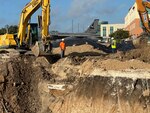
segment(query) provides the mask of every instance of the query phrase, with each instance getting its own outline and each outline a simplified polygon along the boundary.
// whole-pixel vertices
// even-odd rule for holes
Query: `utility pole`
[[[85,29],[84,28],[84,23],[83,26],[83,33]]]
[[[74,21],[72,19],[72,34],[74,31],[73,26],[74,28]]]
[[[80,26],[79,22],[78,24],[78,34],[80,32],[79,28]]]

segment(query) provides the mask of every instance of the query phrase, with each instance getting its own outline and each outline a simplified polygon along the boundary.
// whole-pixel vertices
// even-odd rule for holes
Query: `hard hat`
[[[110,38],[113,40],[114,38],[115,37]]]
[[[61,40],[64,41],[64,39]]]

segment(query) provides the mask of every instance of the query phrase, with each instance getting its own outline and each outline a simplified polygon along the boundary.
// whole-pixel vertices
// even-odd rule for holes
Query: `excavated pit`
[[[50,64],[48,58],[41,57],[37,58],[33,56],[25,55],[20,56],[13,58],[0,60],[0,113],[61,113],[150,113],[150,66],[149,62],[143,61],[139,59],[133,59],[126,56],[123,58],[117,55],[123,55],[118,53],[113,56],[104,54],[104,56],[84,56],[80,54],[80,56],[74,56],[68,57],[61,59],[55,58],[59,61]],[[65,87],[59,88],[61,87],[52,89],[48,87],[51,85],[57,85]],[[132,53],[126,53],[127,55]]]
[[[149,113],[150,104],[149,91],[150,80],[144,79],[138,79],[134,80],[129,78],[116,77],[118,78],[111,77],[107,77],[93,76],[95,77],[80,78],[78,83],[77,84],[71,92],[65,92],[63,95],[59,93],[54,91],[53,93],[57,98],[54,102],[50,104],[50,109],[55,113]]]

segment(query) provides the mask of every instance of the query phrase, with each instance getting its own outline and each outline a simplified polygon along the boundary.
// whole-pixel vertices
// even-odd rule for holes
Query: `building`
[[[94,20],[90,26],[89,26],[85,32],[85,33],[96,34],[102,37],[107,37],[108,38],[110,34],[118,30],[119,29],[124,29],[124,24],[109,24],[108,21],[99,21],[99,19],[94,19]]]
[[[96,34],[99,32],[99,19],[94,19],[94,20],[90,26],[89,26],[85,32],[85,33]]]
[[[110,34],[118,30],[119,29],[124,29],[125,25],[123,24],[101,24],[100,27],[100,32],[102,37],[109,37]]]
[[[135,2],[134,4],[129,10],[125,18],[125,29],[128,30],[131,36],[133,35],[134,36],[139,36],[143,31],[141,27],[139,15],[137,10],[137,6]]]

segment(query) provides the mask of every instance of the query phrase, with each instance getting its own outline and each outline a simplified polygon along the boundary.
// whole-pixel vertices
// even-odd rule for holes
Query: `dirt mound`
[[[59,77],[65,78],[70,74],[74,75],[76,74],[81,76],[87,76],[91,75],[92,72],[97,69],[106,71],[111,70],[121,71],[132,70],[150,70],[150,64],[148,63],[143,62],[139,60],[134,59],[126,61],[122,61],[115,59],[110,59],[104,60],[102,57],[102,59],[95,57],[97,58],[83,57],[85,58],[75,57],[76,58],[72,57],[71,58],[67,58],[59,60],[58,62],[52,65],[52,69],[54,73],[58,73],[56,74],[61,76]]]
[[[150,63],[150,46],[144,46],[140,48],[129,50],[131,51],[122,52],[124,51],[119,51],[115,54],[107,54],[104,52],[100,50],[94,48],[90,45],[81,45],[79,46],[70,46],[66,48],[66,50],[65,55],[68,56],[77,56],[81,57],[88,56],[99,56],[101,60],[102,59],[103,61],[103,59],[107,60],[105,59],[117,59],[123,61],[135,59],[145,62]],[[60,54],[60,48],[55,48],[53,51],[54,54]]]
[[[144,48],[132,50],[126,53],[124,57],[122,55],[123,58],[130,59],[138,59],[144,62],[149,62],[150,64],[150,47],[142,47]]]
[[[87,45],[74,46],[70,46],[66,47],[65,55],[77,56],[81,55],[79,56],[84,56],[82,55],[87,56],[91,56],[89,55],[94,56],[92,55],[97,56],[102,54],[106,54],[105,53],[97,49],[93,48],[93,46],[87,44]],[[54,54],[60,54],[60,48],[55,48],[53,51]]]
[[[113,59],[109,59],[107,60],[100,61],[102,60],[100,60],[95,63],[95,65],[96,65],[101,68],[103,69],[110,70],[119,70],[134,69],[150,69],[150,64],[148,64],[138,60],[134,60],[124,61],[124,62],[117,60]]]
[[[110,54],[104,58],[107,59],[112,58],[110,59],[114,58],[112,59],[118,59],[122,61],[128,60],[135,59],[145,62],[150,63],[150,46],[146,46],[146,48],[144,45],[144,47],[136,49],[131,50],[126,52],[119,52],[119,51],[115,54]]]

